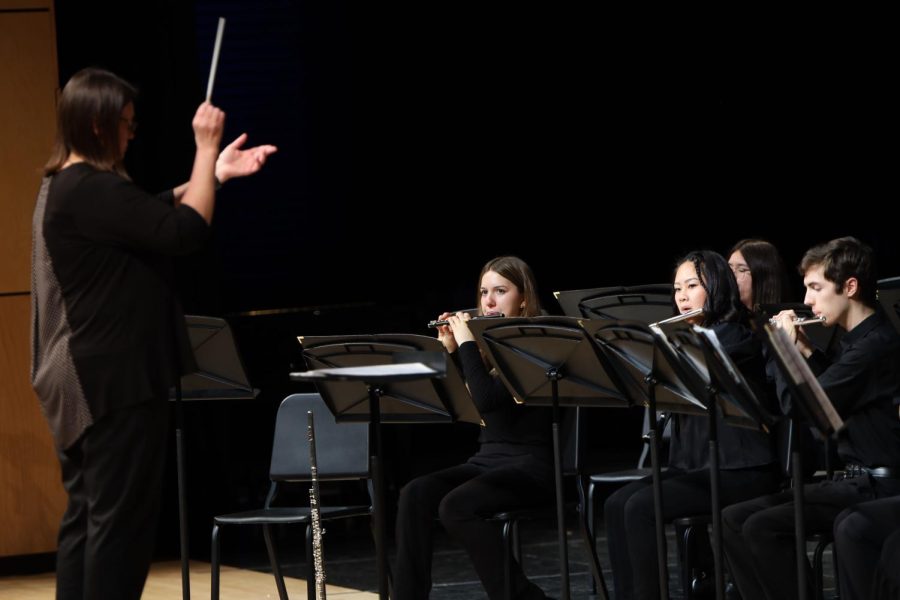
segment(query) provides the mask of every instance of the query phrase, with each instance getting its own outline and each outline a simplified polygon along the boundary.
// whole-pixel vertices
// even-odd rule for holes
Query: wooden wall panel
[[[6,10],[13,11],[30,10],[51,10],[53,2],[52,0],[0,0],[0,11]]]
[[[47,158],[55,127],[55,105],[58,82],[53,8],[51,0],[0,0],[0,121],[0,274],[0,557],[55,551],[58,526],[67,499],[60,482],[60,471],[49,430],[30,385],[29,329],[30,325],[30,226],[35,197],[40,183],[40,169]]]
[[[30,287],[30,222],[36,193],[40,183],[40,169],[46,161],[55,130],[55,101],[58,88],[53,13],[48,10],[4,11],[15,3],[5,2],[0,7],[0,63],[3,67],[2,82],[0,86],[0,155],[0,245],[0,293],[27,291]]]
[[[60,471],[49,429],[30,384],[30,353],[29,349],[30,299],[28,295],[0,297],[0,401],[0,533],[0,556],[16,555],[55,551],[58,526],[65,507],[66,497],[60,481]]]

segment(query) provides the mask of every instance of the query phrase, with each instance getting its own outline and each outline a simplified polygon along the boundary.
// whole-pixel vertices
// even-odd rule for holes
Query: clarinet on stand
[[[321,528],[319,502],[319,493],[313,412],[308,410],[308,433],[310,460],[311,486],[310,491],[310,518],[313,535],[312,540],[312,555],[315,577],[315,600],[325,600],[326,598],[323,558],[322,537],[325,531]]]

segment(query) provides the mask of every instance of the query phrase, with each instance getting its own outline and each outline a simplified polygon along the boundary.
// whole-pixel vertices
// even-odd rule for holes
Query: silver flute
[[[694,309],[685,313],[681,314],[650,324],[650,326],[657,326],[661,324],[665,324],[677,322],[689,319],[698,316],[702,315],[705,311],[701,308],[697,308],[699,309]]]
[[[823,324],[827,321],[825,316],[818,316],[809,318],[795,317],[793,320],[793,325],[796,327],[807,325],[818,324]],[[774,325],[778,323],[778,319],[772,318],[768,321]]]
[[[314,421],[313,412],[308,410],[308,432],[310,463],[310,473],[311,487],[309,492],[310,496],[310,518],[313,535],[312,544],[315,581],[315,600],[326,600],[322,539],[325,530],[321,528],[319,491],[315,442]]]

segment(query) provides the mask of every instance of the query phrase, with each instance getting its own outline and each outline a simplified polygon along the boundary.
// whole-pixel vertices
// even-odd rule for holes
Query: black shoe
[[[725,589],[725,596],[726,600],[742,600],[741,596],[733,582],[727,582]]]
[[[691,580],[691,598],[694,600],[710,600],[714,599],[716,595],[714,578],[708,576],[706,572],[701,571]]]

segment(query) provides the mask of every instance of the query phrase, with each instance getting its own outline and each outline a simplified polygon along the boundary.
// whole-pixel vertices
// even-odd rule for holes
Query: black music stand
[[[570,593],[562,481],[562,465],[559,436],[559,406],[629,407],[633,404],[622,390],[622,383],[611,359],[603,353],[581,326],[581,320],[567,317],[534,317],[508,319],[470,320],[468,324],[478,343],[498,372],[504,384],[517,402],[553,407],[552,435],[553,439],[558,537],[562,583],[562,598],[568,600]],[[603,598],[607,597],[606,586],[594,552],[592,552],[592,573]],[[585,534],[590,549],[594,542]]]
[[[460,375],[452,361],[448,361],[439,340],[425,336],[401,334],[380,335],[332,336],[308,336],[299,338],[310,371],[289,374],[292,381],[313,381],[337,421],[369,421],[373,443],[370,461],[375,491],[373,504],[379,596],[383,600],[388,599],[387,565],[381,437],[382,422],[401,423],[482,422]],[[442,354],[441,364],[435,364],[434,353]],[[419,357],[426,362],[413,362]]]
[[[691,374],[686,372],[668,341],[654,332],[649,325],[638,321],[592,320],[583,323],[584,328],[597,344],[613,358],[625,381],[624,389],[629,395],[633,403],[647,406],[651,415],[655,415],[657,410],[688,414],[702,415],[708,413],[705,404],[696,398],[685,381]],[[651,416],[649,436],[657,550],[657,564],[661,598],[668,598],[668,579],[665,528],[663,517],[660,464],[658,439],[661,433],[658,429],[656,419]]]
[[[900,277],[894,277],[877,281],[877,293],[878,301],[884,309],[889,319],[899,333],[900,331]]]
[[[784,331],[770,324],[766,324],[763,338],[767,345],[794,398],[790,416],[795,431],[799,430],[801,414],[823,437],[828,438],[843,427],[844,423],[821,386],[804,358]],[[802,456],[801,452],[795,444],[791,450],[791,465],[793,482],[795,518],[795,548],[797,564],[797,581],[798,597],[807,598],[807,585],[806,572],[807,568],[804,511]]]
[[[382,423],[450,423],[459,421],[480,424],[481,418],[473,404],[461,375],[454,365],[440,369],[446,371],[446,376],[436,379],[418,379],[381,382]],[[303,355],[309,369],[371,366],[398,363],[397,356],[417,352],[433,353],[442,357],[447,354],[437,338],[411,334],[378,334],[373,335],[319,336],[303,336],[298,338],[303,348]],[[368,386],[361,380],[317,380],[316,385],[328,407],[339,421],[367,422],[370,418]]]
[[[229,326],[223,319],[203,316],[185,315],[190,343],[198,368],[196,372],[184,376],[176,381],[171,399],[175,401],[176,417],[176,456],[179,510],[180,545],[182,575],[182,590],[184,600],[190,600],[189,551],[188,538],[185,453],[184,448],[184,425],[183,400],[252,399],[260,393],[250,385]]]
[[[671,284],[649,284],[629,287],[621,286],[554,292],[556,298],[566,316],[579,318],[600,319],[627,319],[647,323],[656,322],[671,316],[673,309]]]
[[[724,600],[724,578],[721,524],[721,514],[716,413],[716,406],[721,410],[724,422],[731,425],[757,429],[772,426],[780,419],[763,406],[755,393],[719,342],[713,330],[691,325],[685,321],[658,325],[658,329],[669,341],[682,363],[684,372],[694,371],[686,378],[694,394],[706,403],[709,426],[709,454],[716,597],[720,600]]]
[[[566,316],[619,321],[619,320],[644,324],[656,323],[673,315],[672,284],[649,284],[629,287],[622,286],[554,292]],[[663,597],[668,597],[664,526],[661,517],[662,508],[659,457],[659,424],[656,419],[657,406],[654,394],[639,393],[636,402],[646,406],[651,416],[649,430],[646,437],[650,448],[655,511],[657,520],[657,540],[659,552],[660,581],[663,588]],[[637,381],[638,388],[645,383],[645,377],[658,382],[645,367],[653,363],[651,350],[649,359],[644,365],[644,373]],[[613,351],[618,363],[627,371],[630,358],[638,359],[627,353],[623,354]],[[652,340],[652,332],[646,331],[647,336]],[[632,381],[631,377],[626,377],[626,381]],[[601,339],[594,338],[599,343]],[[664,365],[665,361],[658,363]]]

